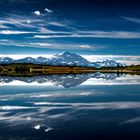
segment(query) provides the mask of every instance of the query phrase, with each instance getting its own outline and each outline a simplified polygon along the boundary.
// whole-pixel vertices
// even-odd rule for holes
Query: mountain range
[[[100,62],[102,61],[92,62],[91,62],[87,60],[81,56],[74,53],[66,52],[60,55],[54,55],[54,56],[50,58],[40,57],[36,58],[28,57],[21,59],[15,60],[11,58],[7,57],[1,57],[0,60],[0,64],[4,64],[19,63],[27,63],[38,64],[42,64],[56,66],[78,66],[95,67],[99,67],[97,68],[104,67],[117,67],[119,65],[121,66],[122,64],[117,62],[113,60],[107,60]]]

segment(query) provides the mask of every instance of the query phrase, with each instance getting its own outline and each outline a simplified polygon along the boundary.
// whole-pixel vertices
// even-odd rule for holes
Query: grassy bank
[[[103,67],[99,68],[91,67],[87,67],[69,66],[52,66],[44,65],[26,64],[7,64],[9,65],[3,64],[5,65],[0,65],[0,75],[4,75],[19,76],[30,76],[39,75],[56,74],[70,74],[87,73],[99,72],[106,73],[124,73],[135,74],[140,75],[140,65],[135,65],[120,67]]]

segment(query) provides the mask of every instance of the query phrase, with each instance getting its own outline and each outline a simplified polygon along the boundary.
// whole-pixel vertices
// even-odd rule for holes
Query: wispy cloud
[[[25,47],[42,48],[57,49],[61,49],[68,50],[72,49],[73,50],[84,50],[88,49],[93,50],[103,49],[106,47],[98,44],[91,45],[89,44],[78,44],[74,43],[70,44],[61,43],[53,42],[50,43],[46,42],[38,42],[28,41],[24,42],[20,41],[8,40],[4,39],[0,41],[0,45],[3,46],[9,46],[13,47],[11,46]]]
[[[0,30],[0,34],[7,35],[12,35],[25,34],[30,34],[35,33],[37,32],[24,31],[20,31],[12,30],[14,31],[10,30],[2,30],[1,32]]]
[[[77,32],[67,35],[34,35],[33,38],[40,38],[44,39],[49,38],[70,38],[74,37],[75,38],[89,38],[87,37],[92,38],[106,38],[121,39],[136,39],[140,38],[140,34],[139,32],[135,32],[119,31],[107,31],[109,32],[101,31],[93,31],[91,32],[85,31],[83,32]]]
[[[80,45],[81,49],[82,48],[90,49],[91,47],[91,46],[87,44],[85,45]]]
[[[12,29],[19,28],[25,28],[29,30],[30,28],[30,30],[35,28],[37,28],[35,29],[39,31],[42,28],[49,28],[45,26],[53,26],[58,27],[69,28],[68,23],[62,22],[61,20],[61,22],[56,19],[51,19],[47,13],[47,15],[43,13],[39,12],[41,11],[36,11],[32,13],[30,14],[32,15],[25,15],[21,16],[16,14],[6,14],[2,17],[0,19],[0,28],[3,29],[8,28]],[[55,30],[49,30],[52,32],[56,32]],[[48,18],[47,22],[46,19],[46,18]],[[50,29],[45,29],[48,30]],[[56,31],[58,32],[60,31]],[[35,15],[37,16],[34,16]]]
[[[39,30],[39,33],[43,34],[47,34],[56,33],[56,32],[51,30],[44,27],[39,27],[38,32]]]
[[[125,121],[119,124],[132,124],[139,123],[140,121],[140,117],[136,117]]]
[[[95,43],[96,43],[96,38],[109,39],[140,39],[140,32],[138,31],[129,31],[107,30],[109,31],[101,30],[88,30],[84,29],[79,26],[75,26],[76,23],[74,21],[70,21],[63,19],[59,19],[54,15],[50,14],[48,14],[54,12],[48,8],[44,9],[36,9],[36,11],[33,10],[30,14],[31,15],[23,15],[23,16],[16,14],[6,14],[0,17],[0,29],[1,27],[0,34],[3,35],[3,40],[5,36],[10,35],[9,38],[9,42],[3,41],[1,39],[0,44],[2,46],[9,46],[24,47],[45,48],[53,49],[70,50],[90,50],[107,49],[107,45],[101,44],[93,44],[92,45],[91,40],[88,44],[86,41],[84,43],[84,38],[95,38]],[[139,23],[139,19],[135,18],[125,17],[123,18],[127,18],[124,20],[130,20]],[[70,40],[78,38],[83,40],[83,42],[79,43],[81,42],[74,43]],[[16,35],[20,35],[21,33],[21,40],[17,40],[12,36]],[[58,42],[58,39],[62,39],[62,43]],[[68,44],[66,41],[69,40]],[[65,38],[67,40],[63,41]]]
[[[0,110],[15,110],[28,109],[32,107],[27,107],[21,106],[23,107],[19,106],[0,106]],[[33,108],[34,108],[34,107],[33,106]]]
[[[50,21],[52,22],[48,22],[48,24],[56,26],[65,27],[66,25],[62,23],[54,21]]]
[[[2,27],[5,28],[12,28],[11,26],[15,27],[24,28],[28,28],[28,29],[32,28],[36,28],[38,27],[37,25],[43,22],[43,19],[39,19],[27,16],[21,16],[23,17],[13,14],[10,14],[6,15],[6,17],[1,17],[0,20],[0,25],[2,29]]]
[[[45,8],[45,11],[48,13],[52,13],[53,11],[47,8]]]
[[[77,107],[81,109],[86,109],[88,106],[88,109],[94,109],[92,110],[96,109],[94,110],[98,109],[96,110],[105,109],[136,109],[140,108],[139,104],[140,106],[140,103],[138,102],[114,102],[104,103],[106,102],[102,103],[103,102],[99,103],[61,103],[45,102],[35,102],[34,105],[55,105],[53,106],[57,105],[55,106],[59,105],[57,106],[61,105],[59,106],[63,105],[68,106],[72,106]]]
[[[132,22],[140,24],[138,23],[140,23],[140,19],[139,18],[129,17],[120,17],[126,20]]]

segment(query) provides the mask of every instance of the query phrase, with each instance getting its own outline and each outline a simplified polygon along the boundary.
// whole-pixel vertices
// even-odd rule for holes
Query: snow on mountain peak
[[[36,58],[28,57],[22,59],[16,60],[14,60],[8,57],[0,58],[0,64],[4,64],[17,63],[25,63],[42,64],[59,66],[60,65],[65,66],[67,65],[72,66],[76,65],[77,66],[83,66],[100,67],[115,67],[119,65],[123,65],[113,60],[106,60],[101,62],[99,61],[95,62],[91,62],[87,60],[81,56],[76,54],[77,53],[63,52],[65,53],[58,55],[60,54],[54,55],[54,56],[50,58],[40,57]]]

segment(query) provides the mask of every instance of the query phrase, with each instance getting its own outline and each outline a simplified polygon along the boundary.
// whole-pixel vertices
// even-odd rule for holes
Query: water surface
[[[62,140],[93,139],[97,140],[108,139],[116,140],[121,139],[125,140],[134,139],[140,139],[140,76],[112,73],[100,74],[102,73],[95,73],[91,74],[65,75],[55,75],[31,77],[11,77],[1,76],[0,79],[0,140],[48,140]]]

